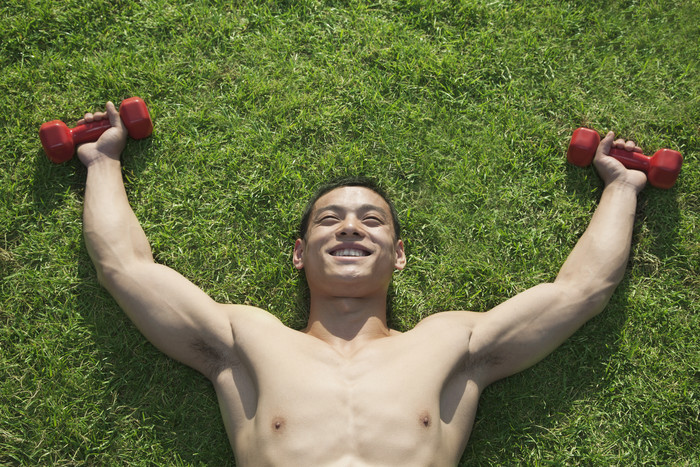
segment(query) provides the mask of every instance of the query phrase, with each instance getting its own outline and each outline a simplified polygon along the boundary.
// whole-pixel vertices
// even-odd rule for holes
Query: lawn
[[[83,241],[81,215],[86,171],[76,159],[58,166],[47,161],[38,139],[39,125],[60,118],[71,125],[86,112],[137,94],[147,102],[156,128],[149,139],[129,142],[122,161],[129,199],[150,240],[157,260],[181,272],[218,301],[261,306],[295,329],[304,326],[305,307],[291,257],[297,222],[306,200],[317,185],[336,175],[361,174],[377,178],[396,201],[404,231],[409,266],[394,277],[391,323],[404,331],[432,312],[454,309],[483,311],[532,286],[552,279],[590,220],[603,186],[593,169],[569,166],[564,155],[574,128],[585,126],[634,140],[650,155],[662,146],[680,151],[686,159],[677,184],[668,191],[649,187],[641,193],[628,273],[606,309],[543,362],[486,390],[461,465],[700,465],[700,232],[699,142],[700,138],[700,4],[694,0],[523,1],[459,0],[297,1],[8,1],[0,5],[0,362],[0,465],[234,465],[213,389],[204,377],[158,353],[136,330],[98,281]]]

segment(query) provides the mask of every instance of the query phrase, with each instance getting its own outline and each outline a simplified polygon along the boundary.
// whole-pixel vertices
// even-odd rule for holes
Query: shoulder
[[[483,318],[484,313],[473,312],[469,311],[446,311],[432,314],[424,318],[416,325],[414,329],[431,328],[444,328],[457,327],[461,329],[467,328],[471,329],[475,325]]]
[[[460,349],[466,353],[474,330],[479,322],[483,317],[483,313],[479,313],[464,311],[449,311],[445,312],[441,312],[430,315],[421,320],[416,326],[404,335],[412,337],[417,343],[430,342],[430,346],[437,347],[447,346],[452,349]]]
[[[233,320],[237,320],[248,321],[246,320],[258,321],[275,322],[281,324],[281,321],[273,314],[261,308],[255,306],[234,304],[219,304],[220,310],[228,315]]]
[[[234,305],[228,304],[220,306],[220,310],[226,315],[235,339],[235,335],[240,332],[250,332],[259,329],[263,332],[272,332],[276,329],[283,330],[290,330],[277,316],[259,307],[244,305]]]
[[[227,368],[240,366],[240,358],[242,353],[246,353],[245,349],[266,344],[273,340],[281,340],[281,335],[292,331],[282,321],[272,314],[265,310],[254,306],[226,304],[216,304],[216,313],[224,316],[223,321],[218,321],[218,339],[212,339],[205,335],[193,341],[191,347],[207,365],[202,372],[211,379]]]
[[[484,366],[489,359],[474,349],[475,331],[478,332],[482,323],[487,319],[487,313],[483,312],[459,311],[447,311],[433,314],[423,319],[411,332],[430,336],[431,341],[440,343],[437,347],[445,346],[458,354],[463,360],[463,368],[471,373]]]

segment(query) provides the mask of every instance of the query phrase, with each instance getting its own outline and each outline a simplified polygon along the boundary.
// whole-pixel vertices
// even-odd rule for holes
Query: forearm
[[[589,226],[570,254],[560,271],[555,282],[566,285],[580,293],[590,297],[597,309],[592,311],[600,312],[623,277],[629,255],[637,201],[638,187],[622,182],[613,182],[605,188],[600,203],[593,216]]]
[[[120,161],[104,158],[88,166],[88,171],[84,207],[84,235],[88,251],[98,272],[102,284],[112,272],[123,270],[136,261],[153,261],[149,243],[140,225],[129,204],[122,179]]]

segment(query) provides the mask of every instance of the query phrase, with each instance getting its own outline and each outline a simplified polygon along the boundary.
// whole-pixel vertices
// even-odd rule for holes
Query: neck
[[[348,298],[315,298],[312,293],[310,308],[309,320],[305,332],[326,342],[336,348],[350,350],[369,341],[389,336],[392,331],[388,328],[386,320],[386,294],[382,297]]]

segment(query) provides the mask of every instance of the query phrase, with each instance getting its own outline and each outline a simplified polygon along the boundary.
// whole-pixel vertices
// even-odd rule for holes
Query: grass
[[[201,376],[161,355],[141,337],[98,282],[81,238],[81,215],[85,170],[76,160],[56,167],[45,160],[36,133],[41,122],[56,118],[72,123],[85,112],[136,94],[147,101],[156,127],[151,139],[129,143],[124,155],[124,173],[130,200],[151,241],[157,260],[180,271],[218,300],[263,306],[294,328],[305,321],[290,253],[298,216],[313,187],[335,175],[363,173],[379,179],[396,200],[404,226],[410,264],[394,281],[392,322],[405,330],[430,313],[448,309],[486,310],[518,292],[552,278],[587,225],[602,187],[593,170],[567,166],[564,153],[573,128],[588,126],[634,139],[650,154],[661,146],[680,150],[686,159],[679,181],[670,191],[646,188],[640,200],[628,274],[606,310],[537,366],[487,389],[461,465],[558,464],[619,465],[697,465],[700,461],[698,306],[700,266],[698,152],[700,109],[700,5],[693,1],[467,1],[427,0],[239,2],[99,1],[10,1],[0,6],[0,340],[0,465],[234,465],[212,389]]]

